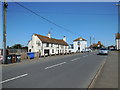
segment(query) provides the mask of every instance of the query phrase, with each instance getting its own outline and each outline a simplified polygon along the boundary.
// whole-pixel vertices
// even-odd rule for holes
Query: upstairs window
[[[78,42],[78,45],[80,45],[80,42]]]
[[[51,47],[53,47],[53,44],[51,44]]]
[[[38,41],[36,41],[36,43],[39,47],[40,46],[40,42]]]
[[[49,47],[49,43],[46,43],[46,47]]]

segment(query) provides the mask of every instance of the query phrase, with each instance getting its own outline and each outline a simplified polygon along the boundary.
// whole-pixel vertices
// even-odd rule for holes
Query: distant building
[[[49,32],[47,36],[46,36],[35,34],[32,35],[32,39],[28,42],[28,52],[39,52],[40,54],[40,56],[48,55],[59,54],[63,54],[68,53],[68,45],[66,41],[66,39],[65,35],[63,39],[59,39],[51,38],[51,34]]]
[[[115,50],[116,49],[114,45],[112,45],[107,47],[109,48],[107,49],[111,50]]]
[[[85,49],[87,48],[87,40],[86,40],[81,37],[76,39],[73,41],[73,44],[74,52],[80,52]]]
[[[116,36],[116,49],[119,50],[120,50],[120,33],[117,33]]]
[[[98,49],[104,47],[104,45],[100,42],[102,41],[98,41],[98,43],[97,44],[93,44],[89,47],[93,49]]]

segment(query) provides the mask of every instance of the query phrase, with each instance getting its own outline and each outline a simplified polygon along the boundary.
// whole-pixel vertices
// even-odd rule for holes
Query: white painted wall
[[[51,43],[49,43],[49,47],[46,47],[46,43],[42,43],[42,42],[37,36],[33,35],[31,40],[28,44],[28,52],[31,48],[31,52],[41,52],[42,57],[44,55],[44,51],[45,49],[49,49],[49,53],[52,54],[58,54],[58,50],[59,50],[59,53],[64,53],[68,53],[68,46],[63,45],[53,44],[52,48],[51,45]],[[40,42],[40,46],[37,46],[39,45],[35,42]],[[54,50],[54,52],[51,51]],[[60,48],[58,48],[58,47],[59,47]],[[60,52],[60,51],[61,51],[62,52]]]
[[[116,39],[116,46],[117,50],[120,50],[120,39]]]
[[[74,52],[77,52],[78,51],[78,47],[80,47],[80,52],[87,47],[87,41],[74,41],[73,44],[74,48]],[[80,42],[80,45],[78,45],[78,42]]]
[[[31,52],[40,52],[42,47],[42,42],[41,41],[37,36],[33,35],[31,40],[28,44],[28,53],[31,48]],[[41,43],[40,44],[40,46],[38,46],[37,42]]]

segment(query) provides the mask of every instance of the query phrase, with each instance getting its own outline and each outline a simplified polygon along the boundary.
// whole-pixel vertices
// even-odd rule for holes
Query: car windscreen
[[[103,49],[99,49],[102,50],[108,50],[105,48],[101,48]]]

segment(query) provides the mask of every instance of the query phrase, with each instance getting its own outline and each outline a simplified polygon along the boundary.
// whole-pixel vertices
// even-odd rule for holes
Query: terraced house
[[[39,52],[41,56],[45,56],[44,55],[46,56],[49,55],[60,54],[64,54],[68,53],[68,45],[66,41],[66,37],[64,35],[63,39],[59,39],[51,38],[51,36],[50,31],[47,36],[40,35],[38,34],[34,34],[33,33],[32,38],[28,43],[28,52]]]

